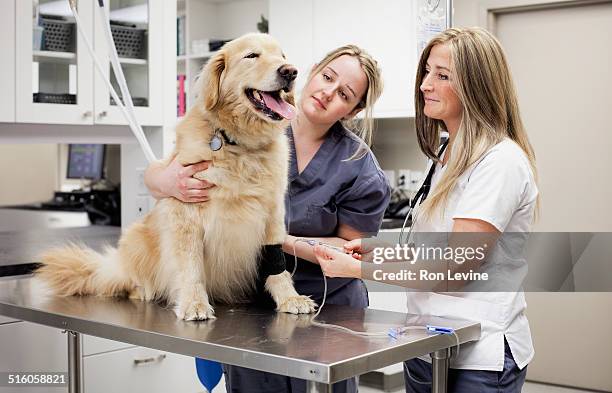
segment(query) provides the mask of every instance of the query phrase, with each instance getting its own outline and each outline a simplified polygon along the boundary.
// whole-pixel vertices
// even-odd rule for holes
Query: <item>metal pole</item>
[[[452,27],[453,25],[453,0],[446,0],[446,27],[447,29]]]
[[[83,372],[81,336],[78,332],[66,331],[68,339],[68,393],[83,393]]]
[[[306,392],[309,393],[332,393],[332,386],[333,385],[324,383],[312,381],[307,381],[307,385]]]
[[[450,354],[450,347],[445,349],[439,350],[430,354],[432,361],[432,393],[447,393],[447,387],[448,373]]]

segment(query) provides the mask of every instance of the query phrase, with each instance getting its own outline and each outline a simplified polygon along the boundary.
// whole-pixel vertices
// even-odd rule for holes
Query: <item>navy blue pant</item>
[[[306,381],[301,379],[288,377],[284,376],[235,366],[223,365],[227,393],[294,393],[298,392],[302,393],[306,393]],[[344,381],[339,382],[333,385],[333,393],[344,392],[357,392],[357,378],[351,378]]]
[[[231,365],[223,365],[227,393],[306,393],[306,380],[274,374]],[[367,308],[369,302],[365,285],[361,280],[336,278],[328,280],[328,287],[326,304],[346,305],[352,307]],[[322,300],[323,288],[322,274],[319,266],[308,262],[304,262],[299,266],[305,266],[298,270],[293,278],[296,291],[300,294],[309,296],[320,305]],[[357,393],[358,378],[350,378],[334,384],[333,389],[334,393]],[[293,266],[293,256],[287,263],[289,272]],[[266,303],[263,299],[260,303]]]
[[[514,360],[507,342],[505,340],[505,352],[504,367],[502,371],[491,371],[469,370],[449,369],[448,380],[448,393],[470,393],[474,392],[485,393],[520,393],[525,380],[526,372],[527,368],[519,369]],[[405,362],[404,376],[407,393],[420,393],[431,392],[431,384],[419,384],[410,379],[406,371],[407,367],[411,377],[418,381],[431,382],[432,378],[432,369],[431,364],[419,359],[413,359]]]

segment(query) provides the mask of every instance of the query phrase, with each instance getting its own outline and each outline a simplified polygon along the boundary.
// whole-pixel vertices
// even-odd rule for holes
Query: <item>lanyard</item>
[[[432,161],[432,165],[423,183],[417,192],[417,193],[410,204],[410,208],[405,217],[404,222],[399,235],[399,243],[397,244],[402,244],[403,240],[404,231],[407,223],[417,203],[421,204],[425,200],[429,193],[431,186],[431,182],[435,171],[436,163]],[[438,159],[442,156],[448,144],[448,138],[442,145],[437,155]],[[406,241],[409,241],[414,225],[414,219],[411,224],[410,228],[406,237]]]
[[[411,203],[411,208],[414,208],[418,201],[419,205],[425,200],[429,193],[434,172],[435,172],[436,164],[435,162],[432,162],[432,165],[422,185],[417,192]],[[438,159],[440,159],[446,148],[448,144],[448,138],[442,145],[437,155]]]

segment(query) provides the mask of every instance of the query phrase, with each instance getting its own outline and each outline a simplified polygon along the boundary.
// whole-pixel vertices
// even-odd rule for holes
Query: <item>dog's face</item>
[[[203,84],[202,93],[204,107],[210,112],[223,116],[223,112],[231,113],[233,117],[247,117],[240,123],[249,124],[255,121],[267,123],[278,123],[286,119],[291,119],[295,113],[293,94],[294,81],[297,75],[297,69],[287,62],[278,43],[268,34],[248,34],[226,44],[215,56],[210,59],[201,76]]]

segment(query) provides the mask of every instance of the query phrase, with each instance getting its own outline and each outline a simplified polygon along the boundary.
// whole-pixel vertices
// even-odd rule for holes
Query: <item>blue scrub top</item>
[[[344,162],[357,151],[361,143],[360,139],[337,122],[329,131],[322,145],[302,173],[298,172],[292,128],[288,126],[287,133],[291,154],[290,158],[289,181],[285,204],[286,210],[285,221],[288,233],[295,236],[316,237],[326,237],[337,236],[338,225],[342,223],[362,232],[367,237],[377,234],[386,208],[390,199],[391,189],[385,176],[372,152],[368,149],[366,155],[359,159]],[[347,305],[355,307],[367,307],[368,303],[367,292],[361,280],[337,278],[328,279],[328,303]],[[299,259],[294,279],[296,289],[300,294],[309,295],[318,303],[322,297],[323,288],[322,273],[318,265]],[[287,270],[292,271],[294,264],[294,256],[286,254]]]
[[[288,126],[287,133],[291,153],[290,162],[288,191],[285,200],[286,212],[285,221],[288,233],[295,236],[321,237],[336,236],[338,225],[342,223],[362,232],[367,236],[376,235],[378,231],[391,194],[391,189],[385,176],[372,152],[368,149],[364,157],[350,161],[342,161],[354,155],[360,145],[360,139],[337,122],[333,125],[323,143],[302,173],[298,174],[298,170],[292,129]]]

